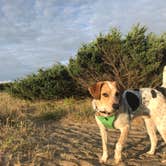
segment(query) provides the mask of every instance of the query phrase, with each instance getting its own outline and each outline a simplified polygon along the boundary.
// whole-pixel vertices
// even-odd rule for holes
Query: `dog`
[[[98,82],[90,87],[88,89],[92,97],[93,97],[92,104],[93,109],[96,111],[95,118],[101,133],[103,153],[100,159],[100,163],[106,163],[108,158],[107,141],[107,135],[106,128],[114,128],[120,130],[120,136],[116,144],[115,149],[114,158],[117,165],[122,159],[122,150],[128,135],[129,130],[130,128],[131,120],[140,115],[144,119],[148,134],[150,139],[151,145],[150,150],[146,153],[150,154],[154,154],[157,143],[157,139],[156,130],[157,129],[166,143],[166,65],[163,72],[163,83],[161,87],[156,88],[142,88],[133,90],[127,89],[122,94],[117,87],[117,83],[114,81],[102,81]]]

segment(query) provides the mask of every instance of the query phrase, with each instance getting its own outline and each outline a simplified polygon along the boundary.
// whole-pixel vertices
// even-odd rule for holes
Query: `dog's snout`
[[[112,106],[114,110],[115,108],[115,110],[119,109],[119,104],[113,104]]]

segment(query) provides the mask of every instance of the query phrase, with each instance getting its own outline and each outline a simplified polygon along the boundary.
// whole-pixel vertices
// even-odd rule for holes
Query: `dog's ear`
[[[97,82],[97,83],[88,88],[90,94],[91,94],[94,99],[100,99],[100,95],[102,86],[103,86],[104,82]]]

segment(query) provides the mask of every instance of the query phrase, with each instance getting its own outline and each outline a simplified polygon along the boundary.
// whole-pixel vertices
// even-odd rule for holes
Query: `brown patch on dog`
[[[97,82],[97,83],[88,88],[88,89],[90,93],[93,97],[95,99],[100,99],[101,89],[101,88],[104,83],[105,82]]]
[[[104,82],[97,82],[96,84],[89,88],[90,95],[91,94],[94,98],[94,103],[96,109],[97,107],[100,111],[113,112],[113,111],[118,109],[119,107],[119,99],[120,95],[116,85],[116,82],[106,81],[102,81]]]
[[[106,105],[107,107],[107,105],[111,107],[111,109],[114,104],[118,104],[119,103],[118,98],[118,96],[116,96],[116,93],[119,93],[116,86],[116,82],[110,82],[108,83],[104,83],[103,87],[102,85],[101,93],[101,97],[100,102],[103,104],[101,105]]]

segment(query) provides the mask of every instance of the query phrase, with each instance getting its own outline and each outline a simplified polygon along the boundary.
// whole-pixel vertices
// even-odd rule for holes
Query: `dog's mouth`
[[[97,117],[98,116],[102,116],[106,117],[113,116],[116,112],[116,110],[115,110],[111,112],[104,111],[100,111],[96,112]]]

